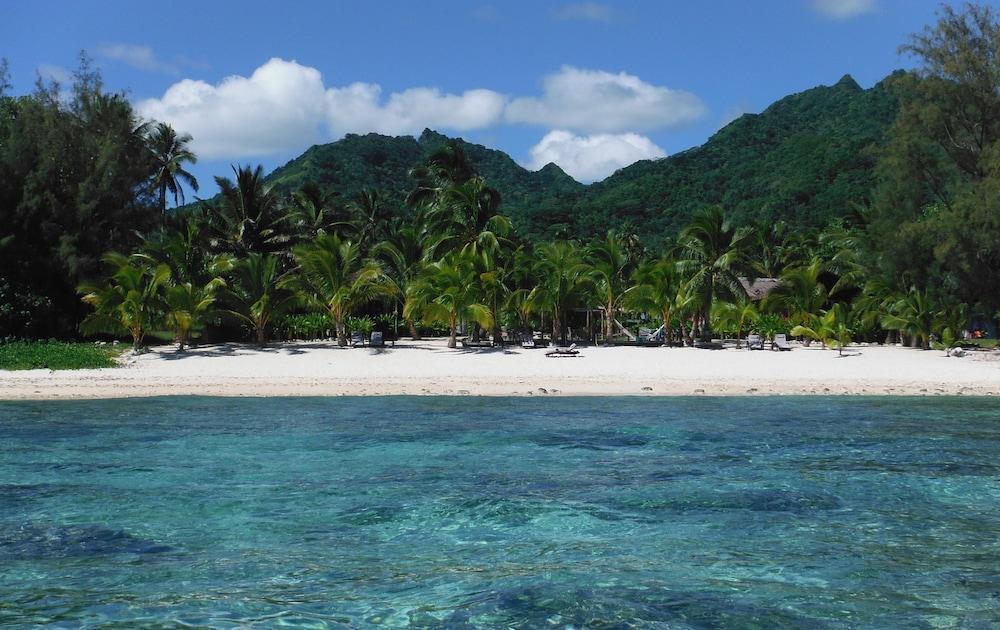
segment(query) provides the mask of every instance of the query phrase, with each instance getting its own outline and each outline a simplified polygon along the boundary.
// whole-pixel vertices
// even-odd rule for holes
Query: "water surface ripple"
[[[634,627],[684,628],[993,627],[1000,623],[1000,403],[989,399],[823,398],[570,398],[542,399],[385,397],[269,399],[178,398],[69,402],[0,402],[0,625],[128,626],[152,624],[205,626]]]

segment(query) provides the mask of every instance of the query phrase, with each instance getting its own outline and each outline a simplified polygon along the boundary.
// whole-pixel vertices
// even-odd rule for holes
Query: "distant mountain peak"
[[[855,90],[862,90],[862,88],[850,74],[844,74],[834,86],[839,87]]]

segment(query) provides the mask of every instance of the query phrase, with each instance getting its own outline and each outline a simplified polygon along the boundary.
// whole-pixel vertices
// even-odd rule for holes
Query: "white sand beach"
[[[0,399],[61,399],[191,395],[234,396],[441,395],[539,396],[550,395],[1000,395],[1000,351],[973,352],[963,357],[946,357],[943,352],[879,346],[853,346],[841,358],[834,350],[797,345],[789,352],[680,348],[584,347],[576,358],[547,358],[543,349],[450,350],[442,339],[417,342],[403,341],[385,348],[338,348],[334,342],[296,342],[277,344],[262,349],[252,345],[230,344],[204,346],[179,353],[166,345],[137,356],[127,353],[120,368],[68,371],[41,370],[0,372]]]

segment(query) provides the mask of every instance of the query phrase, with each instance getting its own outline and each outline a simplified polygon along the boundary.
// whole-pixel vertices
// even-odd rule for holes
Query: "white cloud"
[[[389,135],[412,134],[427,128],[444,127],[461,131],[484,128],[496,124],[503,114],[506,98],[499,93],[483,89],[470,90],[458,95],[441,93],[438,89],[418,87],[391,94],[383,105],[381,101],[381,88],[378,84],[356,83],[344,88],[330,88],[326,94],[329,127],[334,134],[376,132]]]
[[[877,7],[876,0],[812,0],[812,7],[818,12],[828,17],[835,19],[849,19],[864,14],[874,12]]]
[[[143,116],[170,123],[178,130],[192,134],[194,150],[205,158],[233,158],[264,155],[281,151],[300,149],[320,139],[320,126],[326,117],[325,93],[321,75],[316,69],[275,58],[260,67],[249,77],[231,76],[214,86],[202,81],[185,79],[171,86],[161,98],[142,101],[137,106]]]
[[[140,70],[173,74],[179,73],[178,65],[159,60],[151,47],[128,44],[116,43],[104,45],[98,48],[98,52],[101,56],[124,63],[132,67]]]
[[[551,162],[555,163],[570,175],[579,181],[587,183],[605,178],[618,169],[629,165],[639,160],[665,157],[666,153],[646,137],[633,133],[580,136],[564,130],[554,130],[545,135],[538,144],[531,148],[528,168],[536,170]]]
[[[574,20],[604,22],[609,22],[612,17],[612,11],[610,7],[596,2],[587,1],[583,2],[570,4],[563,6],[553,11],[554,18],[561,20]]]
[[[633,75],[565,66],[558,72],[544,78],[542,97],[515,98],[507,107],[506,117],[509,122],[535,124],[587,133],[614,133],[628,131],[642,131],[682,126],[696,121],[706,113],[706,107],[696,95],[647,83]]]
[[[364,133],[373,131],[388,134],[418,133],[425,127],[437,127],[464,131],[489,126],[500,120],[506,99],[501,95],[488,90],[470,90],[460,95],[446,94],[431,88],[414,88],[390,95],[382,102],[380,85],[357,83],[341,88],[326,88],[319,70],[275,57],[257,69],[250,77],[232,76],[215,85],[188,79],[175,83],[161,97],[142,101],[138,107],[143,116],[171,123],[178,130],[193,134],[193,148],[205,158],[235,158],[264,155],[294,150],[351,132]]]

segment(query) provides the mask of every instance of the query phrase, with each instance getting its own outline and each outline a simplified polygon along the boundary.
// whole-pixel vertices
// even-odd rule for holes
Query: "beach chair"
[[[527,349],[534,349],[536,346],[533,335],[529,333],[525,333],[521,335],[521,344],[522,348]]]
[[[580,355],[575,343],[567,348],[557,348],[550,350],[544,354],[548,357],[570,357]]]
[[[382,347],[385,345],[384,342],[383,333],[380,331],[372,331],[370,339],[370,343],[369,341],[371,347]]]
[[[363,331],[353,331],[351,335],[351,347],[363,347],[365,343],[364,335]]]
[[[764,342],[761,335],[754,333],[748,335],[747,340],[747,345],[749,350],[764,350]]]
[[[771,345],[772,350],[785,351],[789,351],[792,349],[787,339],[786,334],[775,334],[774,338]]]

